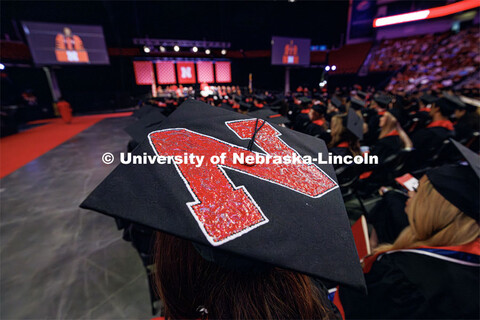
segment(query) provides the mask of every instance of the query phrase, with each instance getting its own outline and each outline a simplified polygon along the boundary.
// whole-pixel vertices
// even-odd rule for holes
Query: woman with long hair
[[[420,179],[418,189],[410,192],[406,208],[409,224],[392,244],[383,244],[376,248],[373,255],[366,258],[364,262],[364,270],[368,291],[367,297],[348,289],[340,289],[340,296],[347,318],[361,319],[386,318],[416,318],[454,319],[479,318],[480,251],[479,200],[479,170],[465,165],[449,165],[431,170]],[[469,158],[478,163],[479,157],[470,151]]]
[[[348,114],[344,114],[342,115],[336,115],[332,117],[331,124],[331,133],[332,139],[328,145],[329,150],[332,154],[339,155],[353,155],[351,156],[361,155],[359,137],[352,132],[352,130],[349,130],[347,124]]]
[[[364,183],[368,184],[364,189],[370,191],[377,188],[387,181],[388,174],[391,170],[392,163],[388,163],[387,159],[400,153],[401,149],[408,149],[412,148],[412,143],[405,131],[402,128],[398,120],[397,120],[400,116],[400,112],[396,107],[385,112],[380,119],[379,124],[381,130],[377,142],[370,148],[370,154],[378,157],[379,166],[374,168],[373,171],[364,172],[359,179],[364,179]]]
[[[397,119],[399,116],[397,109],[390,109],[383,114],[379,122],[379,126],[381,129],[377,142],[372,148],[371,152],[379,157],[379,164],[389,156],[398,153],[403,148],[412,148],[412,143],[405,132],[400,125]]]

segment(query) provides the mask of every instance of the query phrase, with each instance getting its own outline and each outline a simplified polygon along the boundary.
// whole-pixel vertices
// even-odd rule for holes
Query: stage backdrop
[[[106,65],[110,64],[103,33],[102,26],[93,26],[69,24],[43,23],[35,22],[22,22],[22,26],[35,64],[40,65],[68,65],[83,64]]]
[[[133,61],[133,67],[137,85],[151,85],[154,80],[153,62],[155,64],[157,83],[162,85],[173,84],[185,84],[206,83],[232,83],[231,70],[231,65],[230,61],[182,61],[167,60],[163,61]],[[196,63],[196,72],[195,70]],[[215,64],[215,73],[214,71]]]

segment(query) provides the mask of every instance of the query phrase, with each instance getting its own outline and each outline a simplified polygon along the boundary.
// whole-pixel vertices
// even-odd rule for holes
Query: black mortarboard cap
[[[251,115],[254,117],[266,120],[267,122],[275,124],[284,124],[289,122],[289,119],[265,107],[266,108],[259,109],[249,113]]]
[[[458,97],[450,94],[446,92],[442,92],[443,98],[444,98],[450,102],[455,109],[466,109],[466,104]]]
[[[389,104],[392,100],[393,99],[389,96],[385,94],[381,93],[375,95],[373,99],[376,102],[383,108],[387,108]]]
[[[351,107],[355,109],[355,110],[359,110],[365,107],[365,101],[352,97],[350,101],[351,101]]]
[[[167,117],[162,114],[158,107],[154,109],[144,115],[138,120],[124,129],[132,138],[135,142],[139,143],[146,139],[149,133],[154,127],[162,122]]]
[[[162,111],[161,107],[156,106],[148,104],[145,104],[138,109],[133,112],[132,115],[134,117],[139,119],[146,115],[152,111]]]
[[[439,107],[443,115],[448,117],[452,115],[458,107],[457,108],[457,104],[453,102],[449,99],[445,97],[442,97],[436,101],[435,106]]]
[[[368,94],[365,92],[361,91],[357,91],[357,94],[360,98],[365,99],[366,99],[366,98]]]
[[[458,164],[446,165],[432,169],[427,172],[427,176],[436,190],[447,200],[461,211],[479,222],[480,208],[479,200],[480,188],[480,157],[474,152],[457,142],[451,139],[453,144],[466,160],[467,165]]]
[[[265,101],[267,98],[267,96],[263,94],[256,94],[258,95],[254,95],[254,98],[261,101]]]
[[[292,270],[332,282],[365,290],[365,282],[339,187],[335,181],[335,173],[332,165],[322,165],[303,163],[275,165],[233,163],[233,154],[246,155],[256,155],[265,160],[265,153],[274,156],[290,156],[295,155],[317,157],[319,152],[328,153],[325,143],[320,139],[243,115],[209,106],[199,101],[187,100],[134,150],[134,155],[159,156],[182,156],[186,153],[207,158],[200,168],[193,164],[158,164],[146,165],[120,164],[88,197],[80,206],[101,213],[131,221],[186,239],[214,250],[270,265]],[[221,166],[213,164],[208,160],[212,156],[218,156],[226,152],[226,161]],[[253,146],[250,152],[246,146]],[[255,131],[255,141],[251,143]]]
[[[425,94],[420,97],[420,98],[424,104],[432,104],[438,101],[439,98],[429,94]]]
[[[312,102],[313,101],[309,98],[305,96],[301,96],[303,97],[299,97],[298,100],[300,100],[302,104],[308,104]]]
[[[248,103],[241,101],[239,102],[238,102],[240,106],[240,109],[243,110],[249,110],[254,106],[250,103]]]
[[[410,102],[404,96],[400,95],[396,95],[395,98],[394,108],[395,107],[400,108],[404,108],[409,105]]]
[[[312,106],[312,109],[320,114],[321,114],[325,115],[327,110],[327,107],[322,103],[317,103]]]
[[[280,105],[285,99],[285,96],[282,94],[277,94],[276,96],[275,94],[275,98],[271,103],[270,101],[269,105],[274,106]]]
[[[339,108],[342,104],[341,100],[336,97],[335,95],[333,98],[332,96],[331,103],[337,108]]]
[[[361,140],[363,139],[363,119],[360,118],[352,108],[350,108],[347,115],[346,126],[349,131]]]
[[[228,111],[236,112],[236,110],[237,109],[233,108],[233,106],[227,103],[222,103],[218,106],[221,108],[225,110],[230,110]]]
[[[392,108],[387,110],[390,114],[396,118],[399,123],[403,123],[404,117],[403,112],[404,114],[403,109],[402,109],[398,107],[394,107]]]
[[[480,101],[475,99],[463,96],[458,97],[460,98],[463,103],[465,103],[467,111],[469,112],[474,111],[478,108],[480,107]]]

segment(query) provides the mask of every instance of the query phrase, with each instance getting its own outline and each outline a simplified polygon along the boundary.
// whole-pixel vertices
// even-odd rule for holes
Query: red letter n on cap
[[[195,164],[175,164],[178,173],[195,200],[186,204],[211,245],[217,246],[236,238],[268,222],[268,218],[244,186],[235,186],[223,169],[226,168],[275,184],[301,194],[307,197],[318,198],[337,187],[336,183],[319,168],[312,164],[258,164],[251,167],[233,162],[233,153],[248,155],[256,155],[245,148],[212,137],[183,128],[173,128],[153,132],[149,134],[149,140],[157,155],[166,156],[182,156],[186,153],[198,156],[206,156],[202,166],[197,168]],[[281,134],[267,122],[256,135],[255,143],[263,152],[258,156],[286,156],[299,155],[296,150],[290,147],[280,138]],[[251,138],[255,127],[256,119],[249,119],[227,122],[226,125],[242,140]],[[219,156],[223,153],[227,154],[225,163],[215,165],[210,162],[211,156]]]

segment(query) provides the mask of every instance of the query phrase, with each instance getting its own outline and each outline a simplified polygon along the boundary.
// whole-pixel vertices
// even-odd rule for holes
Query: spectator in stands
[[[414,90],[419,84],[421,89],[430,89],[441,90],[459,84],[479,70],[480,50],[478,46],[478,39],[480,35],[477,26],[469,29],[463,30],[456,34],[450,31],[439,34],[430,34],[392,40],[384,40],[374,54],[369,70],[373,72],[398,71],[392,79],[386,89],[394,94],[404,91],[408,92]]]

